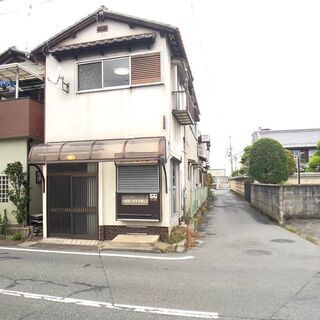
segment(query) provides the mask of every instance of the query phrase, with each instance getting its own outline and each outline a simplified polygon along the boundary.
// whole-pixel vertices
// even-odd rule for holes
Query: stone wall
[[[258,209],[275,220],[281,223],[286,219],[295,218],[320,218],[320,185],[286,185],[282,186],[278,185],[256,184],[252,184],[251,189],[251,204]]]

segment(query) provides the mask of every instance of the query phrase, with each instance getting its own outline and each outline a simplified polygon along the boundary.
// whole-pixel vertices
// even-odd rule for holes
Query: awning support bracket
[[[41,169],[39,166],[40,165],[34,164],[29,164],[29,166],[32,166],[36,167],[39,172],[40,172],[42,185],[42,193],[45,193],[45,178]]]

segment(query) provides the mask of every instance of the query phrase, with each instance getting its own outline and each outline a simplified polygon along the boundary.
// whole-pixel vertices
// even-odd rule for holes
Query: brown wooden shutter
[[[160,53],[146,54],[145,55],[133,56],[131,58],[131,84],[133,85],[142,84],[155,83],[161,81],[161,70],[160,57]]]

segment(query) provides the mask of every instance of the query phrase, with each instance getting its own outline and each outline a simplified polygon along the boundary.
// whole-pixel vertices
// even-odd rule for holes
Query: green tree
[[[242,166],[241,167],[239,171],[239,173],[243,175],[247,175],[248,173],[249,167],[250,157],[252,146],[253,145],[248,145],[250,146],[246,146],[243,151],[240,162]]]
[[[275,184],[279,183],[288,179],[288,167],[286,154],[281,144],[277,141],[273,139],[267,138],[263,138],[254,143],[251,150],[249,164],[249,176],[252,181],[256,180],[262,183],[268,183]]]
[[[288,169],[288,174],[289,176],[293,174],[297,171],[296,166],[296,162],[294,158],[294,156],[292,152],[293,151],[291,151],[287,149],[285,149],[286,157],[287,157]]]
[[[22,164],[18,161],[13,163],[8,163],[6,168],[3,173],[8,176],[10,187],[8,193],[9,200],[13,203],[16,208],[13,212],[17,221],[18,225],[26,225],[27,207],[29,200],[30,202],[29,195],[29,186],[27,178],[26,173],[23,172],[23,168]]]
[[[306,171],[309,172],[320,172],[320,140],[318,140],[317,144],[317,148],[316,150],[310,159],[308,163],[308,165]]]
[[[205,175],[205,185],[207,186],[208,198],[211,199],[213,198],[213,192],[212,190],[214,186],[214,178],[211,173],[208,173],[208,171]]]

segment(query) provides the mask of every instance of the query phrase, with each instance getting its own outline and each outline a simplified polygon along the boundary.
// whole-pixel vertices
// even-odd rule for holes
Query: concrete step
[[[153,249],[155,244],[159,241],[159,235],[134,234],[123,234],[116,236],[110,243],[110,248],[126,248],[145,249]]]

